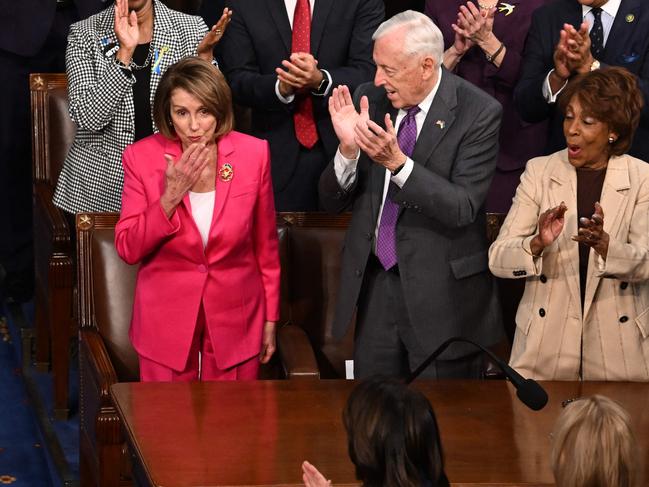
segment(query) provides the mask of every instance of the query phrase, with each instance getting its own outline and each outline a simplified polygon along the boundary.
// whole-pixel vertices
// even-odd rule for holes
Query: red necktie
[[[294,119],[295,131],[297,139],[303,146],[310,149],[315,145],[318,140],[318,136],[314,119],[312,99],[308,93],[304,94],[297,94],[297,105],[294,115]],[[292,43],[292,52],[310,52],[311,14],[309,0],[297,0],[293,20]]]

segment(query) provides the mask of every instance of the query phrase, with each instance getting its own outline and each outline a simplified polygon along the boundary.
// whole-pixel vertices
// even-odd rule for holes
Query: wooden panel
[[[318,380],[312,381],[269,381],[221,383],[126,383],[114,385],[111,391],[125,426],[136,461],[140,463],[142,480],[153,486],[259,486],[302,485],[300,463],[307,458],[337,485],[355,485],[354,469],[347,455],[346,437],[341,419],[342,410],[354,382]],[[549,464],[550,434],[563,400],[600,392],[621,402],[631,414],[647,467],[649,439],[643,432],[649,431],[649,384],[552,382],[544,384],[550,396],[548,406],[540,412],[531,411],[519,402],[511,385],[503,381],[419,381],[414,386],[426,393],[436,410],[446,457],[446,471],[453,485],[553,485]]]

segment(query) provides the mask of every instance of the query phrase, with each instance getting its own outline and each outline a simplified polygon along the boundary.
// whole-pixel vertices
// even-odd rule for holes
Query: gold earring
[[[609,136],[608,140],[609,144],[613,144],[614,143],[616,139],[612,136]]]

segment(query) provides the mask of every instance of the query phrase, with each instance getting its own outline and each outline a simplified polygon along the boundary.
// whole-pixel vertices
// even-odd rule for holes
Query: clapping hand
[[[385,130],[372,120],[360,120],[355,127],[355,132],[356,136],[355,140],[359,147],[374,161],[383,166],[390,171],[393,172],[406,162],[407,157],[401,150],[398,143],[397,135],[389,114],[385,114]],[[361,110],[363,110],[363,105],[361,101]]]
[[[599,202],[594,204],[595,212],[590,219],[583,217],[579,219],[579,224],[578,235],[571,237],[575,241],[593,248],[604,260],[606,260],[609,242],[609,234],[603,230],[604,215],[603,210]]]
[[[116,0],[114,10],[114,29],[119,45],[119,49],[116,56],[123,64],[129,64],[131,60],[133,53],[139,42],[139,27],[137,21],[137,16],[135,11],[128,12],[128,0]]]
[[[284,96],[292,94],[296,92],[302,92],[310,90],[315,90],[319,87],[324,75],[322,71],[318,69],[318,62],[311,53],[296,52],[291,54],[288,60],[283,60],[282,65],[285,69],[279,67],[275,70],[280,83],[280,90]]]
[[[190,145],[176,162],[171,155],[167,154],[164,156],[167,162],[167,168],[165,172],[165,189],[160,199],[161,205],[167,216],[171,217],[176,208],[185,195],[194,185],[209,162],[210,158],[210,151],[215,147],[197,143]]]
[[[232,18],[232,9],[224,8],[222,15],[215,25],[208,31],[197,47],[197,55],[206,61],[211,62],[213,55],[213,50],[216,44],[220,41],[224,34],[226,29]]]
[[[327,480],[317,469],[316,467],[311,464],[307,461],[304,461],[302,465],[303,475],[303,480],[305,487],[331,487],[331,480]]]
[[[479,10],[473,3],[469,1],[466,6],[461,5],[458,13],[457,24],[450,24],[455,33],[465,38],[469,39],[474,43],[482,45],[490,41],[493,34],[493,27],[495,11],[495,7],[488,10]]]
[[[328,102],[329,111],[334,129],[340,143],[340,150],[342,155],[348,159],[352,159],[357,156],[359,149],[356,139],[355,129],[360,120],[366,121],[369,120],[369,104],[368,100],[365,96],[361,98],[361,113],[357,112],[353,104],[351,95],[347,86],[343,85],[334,88]]]
[[[538,225],[538,233],[532,240],[530,244],[533,255],[540,255],[543,250],[554,242],[558,238],[562,231],[564,226],[565,218],[564,218],[567,207],[563,201],[558,206],[548,209],[539,216]]]

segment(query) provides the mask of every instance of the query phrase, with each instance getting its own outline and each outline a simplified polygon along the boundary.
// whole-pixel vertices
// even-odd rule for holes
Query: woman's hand
[[[581,243],[590,247],[606,261],[609,242],[609,234],[603,230],[604,215],[603,210],[598,201],[594,204],[595,212],[590,219],[586,218],[580,218],[579,222],[580,226],[578,230],[578,235],[571,237],[575,241]]]
[[[211,62],[213,57],[213,50],[216,44],[220,41],[224,34],[227,27],[231,20],[232,14],[232,9],[224,8],[222,15],[215,25],[208,31],[197,47],[197,55],[206,61]]]
[[[563,201],[561,204],[553,208],[547,210],[540,215],[538,222],[538,234],[531,240],[531,248],[532,254],[538,256],[545,248],[553,243],[562,232],[564,225],[564,217],[567,207]]]
[[[472,2],[468,1],[466,6],[461,5],[458,14],[457,24],[452,24],[452,27],[455,32],[479,45],[481,48],[485,49],[487,45],[495,45],[494,51],[499,47],[500,43],[495,37],[493,33],[493,29],[494,17],[496,9],[492,8],[488,10],[479,10]]]
[[[206,146],[201,143],[192,144],[184,151],[179,160],[174,161],[172,156],[168,154],[164,156],[167,162],[167,168],[165,172],[165,189],[160,199],[160,203],[168,218],[170,218],[178,205],[185,195],[198,180],[203,170],[209,162],[210,146]]]
[[[332,485],[331,480],[327,480],[315,467],[307,461],[304,461],[302,465],[303,475],[303,482],[306,487],[329,487]]]
[[[119,61],[127,65],[130,63],[131,59],[139,40],[139,28],[135,11],[128,12],[128,0],[116,0],[114,10],[114,30],[119,44],[119,48],[116,56]]]
[[[263,328],[262,343],[262,349],[259,356],[259,359],[262,364],[268,363],[270,360],[276,349],[276,322],[266,321]]]

